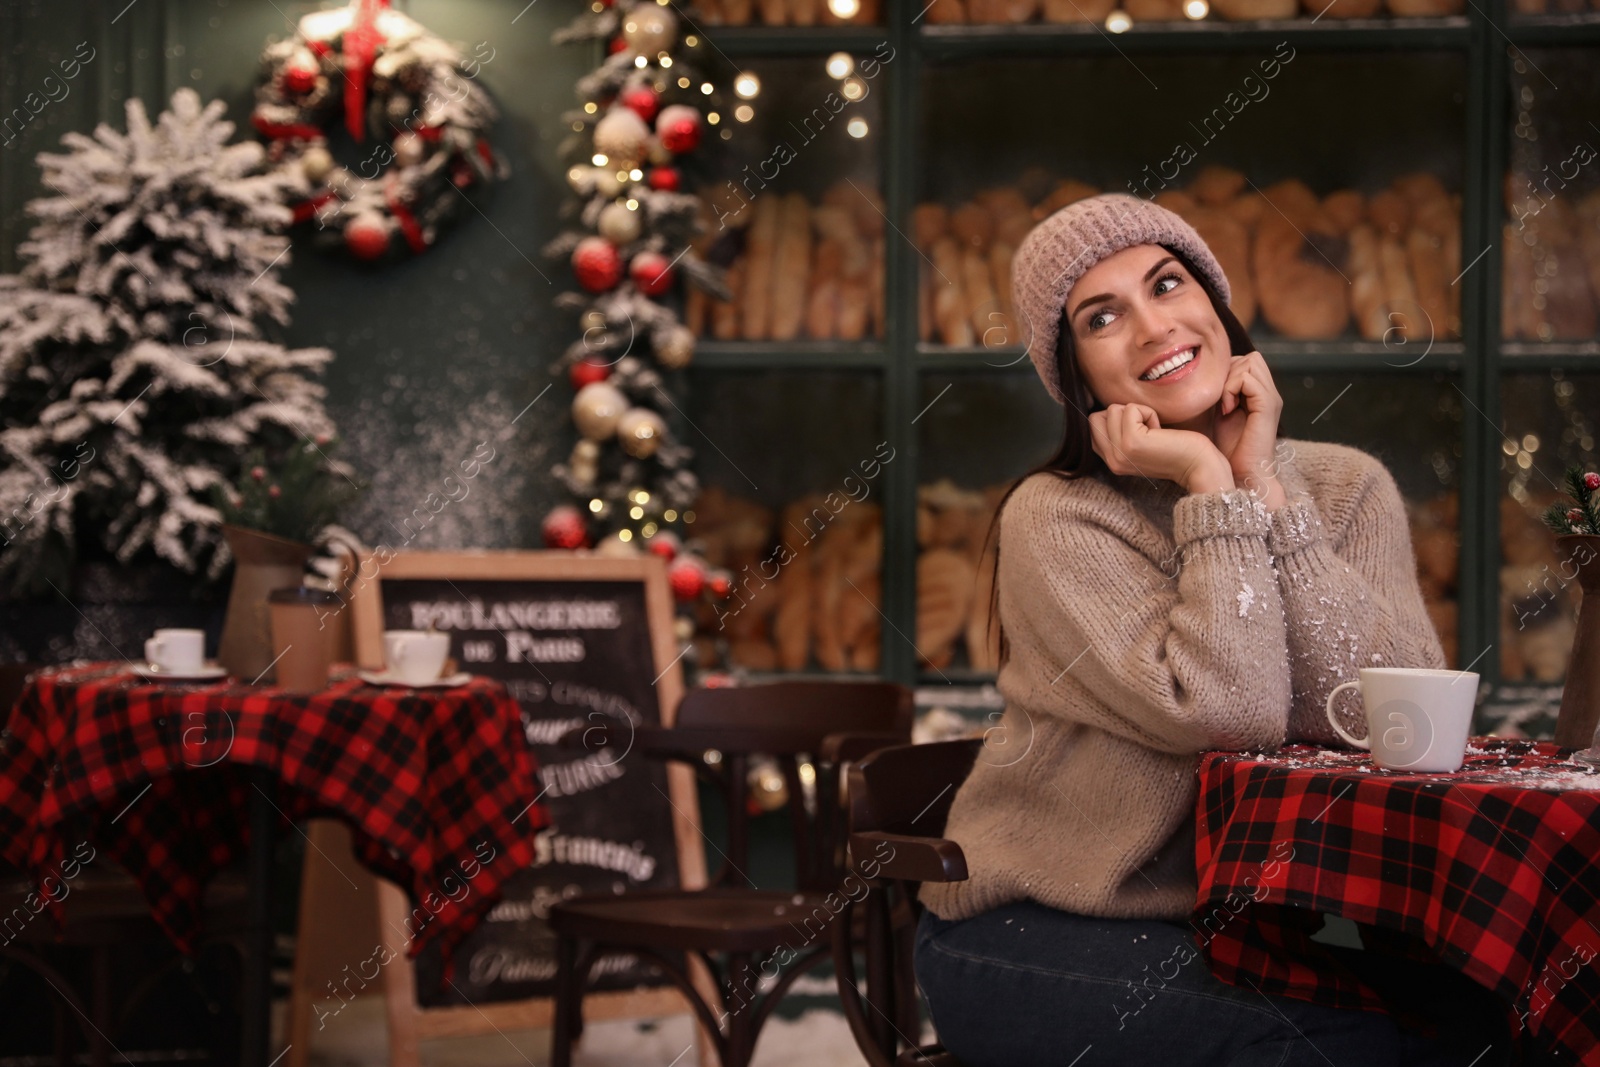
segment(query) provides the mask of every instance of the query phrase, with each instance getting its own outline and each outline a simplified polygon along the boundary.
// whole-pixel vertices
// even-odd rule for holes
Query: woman
[[[1277,439],[1282,402],[1265,361],[1228,307],[1229,282],[1202,238],[1177,215],[1143,199],[1113,193],[1072,203],[1038,225],[1019,246],[1012,271],[1018,312],[1032,330],[1029,353],[1048,391],[1065,406],[1066,434],[1057,455],[1014,485],[1001,504],[996,586],[1006,710],[953,803],[946,831],[966,852],[969,880],[924,886],[915,967],[941,1041],[966,1067],[1133,1063],[1305,1065],[1469,1064],[1484,1046],[1454,1054],[1399,1029],[1389,1016],[1267,996],[1215,980],[1196,950],[1193,815],[1199,754],[1210,749],[1274,750],[1289,740],[1339,744],[1322,712],[1328,692],[1369,664],[1444,668],[1444,656],[1420,596],[1403,504],[1391,475],[1378,460],[1348,446]],[[1460,1000],[1484,1007],[1481,997],[1456,985]]]

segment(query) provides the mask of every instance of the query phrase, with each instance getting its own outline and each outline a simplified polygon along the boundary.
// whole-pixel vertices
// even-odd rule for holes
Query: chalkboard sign
[[[524,729],[540,766],[538,791],[553,824],[539,834],[535,862],[509,880],[502,899],[456,951],[453,980],[443,982],[443,961],[435,947],[407,967],[412,999],[424,1015],[493,1012],[493,1005],[554,997],[555,939],[543,920],[550,902],[581,892],[616,892],[706,884],[692,776],[631,751],[591,753],[557,747],[558,738],[603,716],[643,725],[669,724],[682,690],[665,564],[654,557],[628,559],[575,557],[568,553],[404,553],[372,567],[376,580],[357,587],[352,600],[358,662],[368,668],[381,668],[383,629],[433,629],[448,632],[458,669],[501,680],[521,706]],[[620,991],[587,997],[585,1016],[656,1015],[682,1010],[682,996],[668,987],[658,969],[630,954],[603,957],[591,973],[592,989]],[[538,1025],[525,1013],[515,1016],[522,1025]]]

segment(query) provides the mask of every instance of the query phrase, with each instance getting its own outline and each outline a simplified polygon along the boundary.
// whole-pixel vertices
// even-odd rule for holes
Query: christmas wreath
[[[470,58],[382,0],[354,0],[348,7],[315,12],[302,17],[292,38],[271,43],[264,49],[252,121],[278,164],[300,168],[312,189],[309,197],[293,205],[295,222],[315,221],[319,231],[360,259],[375,260],[399,249],[419,254],[435,241],[442,227],[460,213],[469,192],[508,175],[508,165],[494,153],[485,133],[499,115],[487,93],[473,80],[494,51],[481,43]],[[341,122],[363,157],[351,166],[339,166],[329,148],[329,131]]]

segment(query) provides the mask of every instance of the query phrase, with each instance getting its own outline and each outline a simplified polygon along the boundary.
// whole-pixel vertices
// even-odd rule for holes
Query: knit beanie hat
[[[1161,244],[1184,254],[1217,290],[1225,303],[1231,302],[1230,288],[1221,266],[1198,233],[1177,214],[1146,199],[1123,193],[1107,193],[1079,200],[1060,209],[1034,227],[1019,244],[1012,263],[1013,302],[1029,334],[1028,353],[1044,385],[1059,404],[1068,403],[1058,380],[1057,345],[1062,312],[1068,294],[1078,279],[1102,259],[1129,247],[1145,244]]]

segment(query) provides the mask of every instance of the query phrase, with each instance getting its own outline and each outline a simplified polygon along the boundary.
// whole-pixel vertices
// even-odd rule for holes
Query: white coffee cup
[[[194,673],[204,668],[204,632],[199,629],[168,628],[156,630],[153,636],[144,643],[145,659],[158,670],[175,674]]]
[[[1475,672],[1413,668],[1364,668],[1359,670],[1359,680],[1343,683],[1330,693],[1324,710],[1335,732],[1351,745],[1371,751],[1373,763],[1388,769],[1423,772],[1448,772],[1458,770],[1463,762],[1480,678]],[[1335,717],[1334,705],[1339,692],[1348,688],[1358,688],[1368,724],[1368,737],[1359,739],[1349,734]]]
[[[407,684],[425,684],[439,680],[449,654],[450,636],[447,631],[389,630],[384,633],[385,657],[389,675]]]

